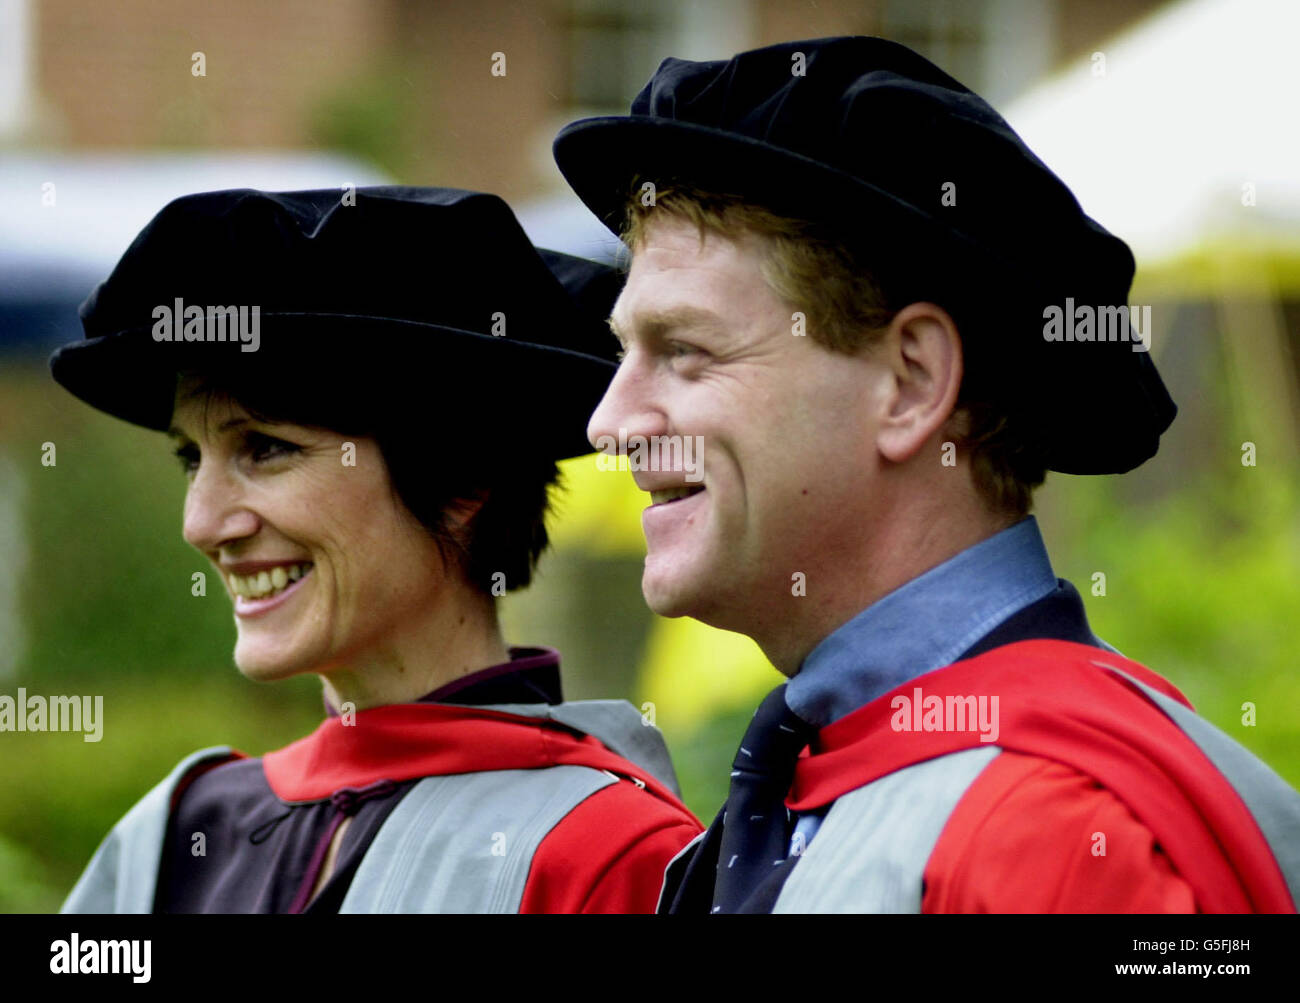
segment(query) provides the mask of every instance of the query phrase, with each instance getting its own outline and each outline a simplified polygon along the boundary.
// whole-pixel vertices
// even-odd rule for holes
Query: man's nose
[[[641,362],[635,347],[629,351],[590,420],[587,431],[588,439],[597,451],[613,455],[619,451],[619,443],[625,443],[629,437],[636,435],[646,436],[666,434],[667,418],[657,401],[654,376]]]
[[[185,498],[183,522],[183,538],[200,551],[210,553],[235,540],[253,535],[259,527],[258,517],[246,504],[245,491],[238,478],[227,471],[216,461],[201,462],[191,481]]]

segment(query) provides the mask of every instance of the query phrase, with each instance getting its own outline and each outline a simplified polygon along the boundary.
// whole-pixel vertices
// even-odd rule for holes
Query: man
[[[679,471],[638,470],[637,483],[650,493],[643,592],[653,610],[748,634],[789,680],[762,703],[736,754],[727,804],[707,832],[668,866],[661,912],[871,911],[1294,911],[1300,888],[1300,797],[1247,751],[1197,717],[1173,686],[1094,637],[1074,587],[1054,575],[1029,505],[1047,470],[1120,474],[1149,459],[1176,412],[1135,325],[1067,340],[1051,319],[1084,303],[1099,317],[1122,321],[1135,263],[1126,245],[1085,215],[1071,194],[982,99],[907,48],[878,38],[836,38],[774,45],[721,62],[665,61],[625,116],[577,121],[556,138],[556,162],[579,195],[631,247],[631,272],[610,320],[626,354],[587,431],[594,445],[676,435],[703,443],[703,480],[690,484]]]

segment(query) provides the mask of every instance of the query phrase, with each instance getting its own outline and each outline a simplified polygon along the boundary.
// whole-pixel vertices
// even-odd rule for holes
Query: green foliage
[[[311,731],[322,718],[318,681],[313,678],[287,681],[272,688],[221,678],[198,682],[165,675],[155,680],[103,680],[103,738],[96,744],[75,733],[8,733],[2,736],[9,776],[0,791],[0,911],[20,907],[14,896],[45,895],[38,908],[56,908],[109,828],[186,754],[211,745],[228,745],[252,755],[282,746]],[[40,878],[12,886],[5,876],[6,863],[25,859],[38,861]],[[29,694],[48,692],[37,688],[28,682]],[[6,858],[3,851],[7,845],[14,853]]]
[[[22,599],[29,647],[20,668],[20,679],[46,685],[97,682],[128,676],[186,675],[196,677],[235,672],[229,660],[235,637],[231,612],[222,585],[208,562],[184,542],[180,534],[184,480],[166,437],[105,417],[70,399],[48,393],[49,377],[33,374],[4,386],[25,426],[13,438],[10,450],[25,478],[29,557]],[[39,445],[46,440],[55,443],[57,462],[52,468],[39,465]],[[206,596],[191,595],[191,574],[206,574]]]
[[[731,708],[708,719],[705,724],[689,732],[680,732],[663,723],[664,735],[673,759],[684,801],[689,809],[707,826],[717,814],[727,797],[730,771],[742,738],[753,716],[754,707]]]
[[[1052,549],[1058,575],[1072,579],[1084,596],[1094,631],[1129,656],[1164,676],[1183,690],[1202,715],[1262,758],[1293,785],[1300,785],[1300,676],[1296,672],[1300,645],[1300,525],[1295,518],[1300,496],[1295,481],[1286,474],[1242,467],[1214,472],[1149,507],[1124,506],[1117,500],[1118,486],[1114,481],[1067,477],[1060,499],[1069,498],[1069,517],[1077,529],[1068,546]],[[1106,596],[1092,596],[1091,581],[1094,571],[1106,573]],[[1256,724],[1243,726],[1243,703],[1256,704]]]
[[[0,834],[0,913],[39,912],[51,912],[56,910],[65,892],[48,878],[42,860],[35,854]]]
[[[351,154],[374,163],[396,177],[416,177],[428,172],[429,165],[418,165],[418,152],[413,137],[428,133],[430,126],[427,104],[414,88],[411,74],[403,70],[400,64],[376,69],[320,97],[308,118],[308,131],[313,141],[321,147]]]

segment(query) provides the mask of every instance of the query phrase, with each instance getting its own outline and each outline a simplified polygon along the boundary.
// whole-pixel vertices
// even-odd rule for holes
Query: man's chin
[[[685,581],[681,576],[665,576],[653,575],[648,567],[642,579],[642,593],[647,605],[654,614],[668,618],[695,615],[701,606],[699,587],[693,583]]]

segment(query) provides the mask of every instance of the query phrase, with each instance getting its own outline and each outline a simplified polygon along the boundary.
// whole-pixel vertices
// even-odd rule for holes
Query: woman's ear
[[[884,401],[877,436],[877,447],[882,456],[893,463],[901,463],[913,457],[949,419],[956,404],[963,376],[962,346],[955,323],[946,311],[933,303],[917,302],[897,312],[876,347],[877,356],[893,375]]]
[[[488,499],[490,493],[488,489],[479,489],[466,496],[455,499],[448,503],[445,510],[448,526],[454,531],[462,531],[481,509]]]

